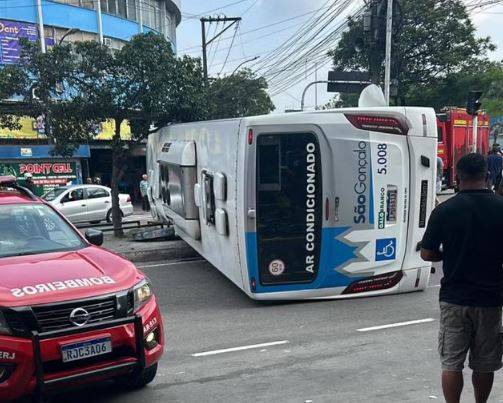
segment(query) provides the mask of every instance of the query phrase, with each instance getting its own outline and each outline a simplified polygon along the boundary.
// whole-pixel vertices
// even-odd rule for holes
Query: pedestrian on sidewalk
[[[498,147],[493,147],[489,154],[488,159],[488,165],[490,185],[496,191],[497,191],[501,182],[502,178],[503,162],[503,158],[498,151]]]
[[[148,185],[149,187],[148,180],[148,176],[145,174],[143,174],[140,183],[139,187],[142,200],[142,210],[145,211],[150,211],[150,206],[148,196]]]
[[[502,340],[501,335],[503,296],[503,213],[503,199],[487,188],[488,165],[484,156],[472,153],[461,158],[457,165],[457,180],[460,190],[458,194],[434,209],[431,216],[421,246],[421,256],[425,261],[436,262],[443,261],[443,270],[444,276],[441,281],[440,298],[440,326],[438,347],[442,366],[442,389],[447,403],[458,403],[463,389],[463,370],[466,357],[469,352],[469,367],[473,370],[472,379],[477,403],[486,402],[492,389],[494,373],[502,367]]]

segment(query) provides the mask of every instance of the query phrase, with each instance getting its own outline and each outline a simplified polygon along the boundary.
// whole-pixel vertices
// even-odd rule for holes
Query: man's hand
[[[420,254],[421,258],[425,261],[432,262],[439,262],[443,260],[442,254],[439,252],[432,251],[427,249],[421,248]]]

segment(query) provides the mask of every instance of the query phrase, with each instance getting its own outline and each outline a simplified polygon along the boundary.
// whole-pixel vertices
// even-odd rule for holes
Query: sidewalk
[[[198,258],[199,254],[191,248],[188,244],[181,240],[142,242],[137,242],[133,240],[134,234],[142,230],[136,229],[131,230],[125,230],[125,238],[115,238],[111,232],[104,233],[104,242],[102,246],[107,249],[123,256],[129,260],[136,262],[167,261],[177,260]],[[144,212],[135,208],[133,215],[124,218],[123,223],[134,221],[140,221],[143,225],[149,221],[153,221],[152,217],[149,212]]]
[[[112,234],[104,234],[104,242],[102,246],[107,249],[123,256],[129,260],[136,262],[168,261],[198,258],[199,254],[195,251],[187,244],[183,240],[147,242],[134,242],[127,233],[126,238],[114,238]]]

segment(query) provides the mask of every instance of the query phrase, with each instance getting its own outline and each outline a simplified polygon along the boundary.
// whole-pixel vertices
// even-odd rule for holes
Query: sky
[[[196,57],[201,57],[201,24],[199,20],[201,16],[222,16],[242,18],[238,29],[231,28],[212,44],[208,51],[209,75],[230,74],[242,63],[252,68],[260,64],[261,60],[267,61],[271,51],[289,39],[303,25],[322,15],[329,1],[325,0],[182,0],[182,21],[177,30],[177,47],[179,55],[187,54]],[[272,99],[276,107],[276,112],[282,112],[286,109],[299,109],[303,90],[310,82],[315,81],[316,71],[318,80],[326,80],[330,64],[327,58],[323,67],[321,61],[306,60],[296,65],[295,72],[289,72],[297,84],[286,90],[278,89],[281,93],[273,94]],[[489,55],[492,60],[503,60],[503,0],[501,5],[474,11],[472,15],[479,36],[490,36],[499,49]],[[347,8],[336,17],[332,27],[343,22],[347,16],[359,8],[362,0],[352,0]],[[319,107],[329,101],[334,95],[326,92],[326,85],[320,83],[317,87],[317,98]],[[306,108],[312,108],[315,104],[315,87],[311,87],[306,93]],[[220,25],[212,24],[207,30],[209,39],[222,28],[222,22]],[[334,39],[333,48],[338,42]],[[319,13],[314,12],[320,9]]]

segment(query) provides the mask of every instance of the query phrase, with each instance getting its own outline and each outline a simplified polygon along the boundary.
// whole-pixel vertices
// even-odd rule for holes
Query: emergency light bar
[[[11,175],[7,175],[9,176],[0,176],[0,185],[15,185],[16,183],[16,177]]]
[[[390,134],[407,135],[409,128],[405,120],[399,119],[394,117],[378,116],[367,115],[345,114],[345,116],[353,126],[359,129],[364,130],[386,133]]]
[[[37,198],[32,192],[25,188],[17,184],[17,180],[15,176],[9,175],[7,176],[0,176],[0,187],[6,187],[14,189],[19,192],[24,194],[34,200],[37,200]]]

